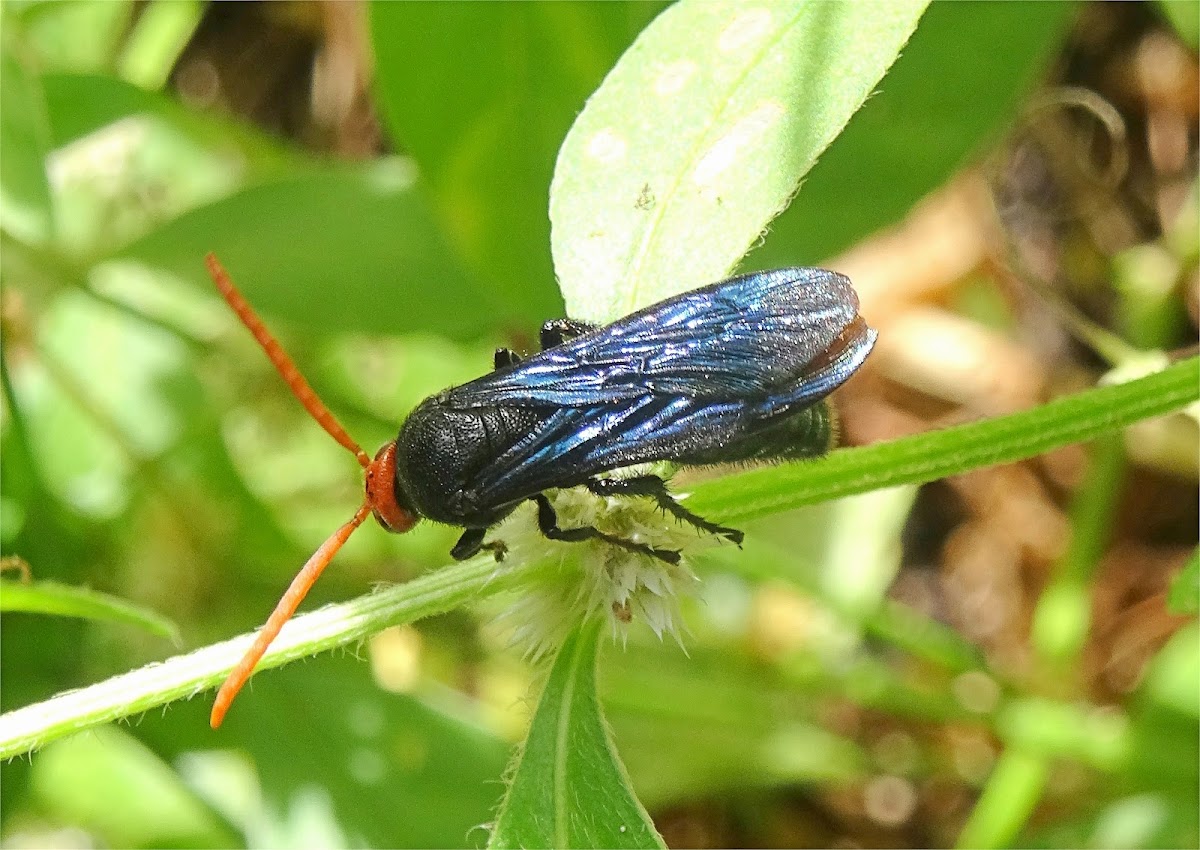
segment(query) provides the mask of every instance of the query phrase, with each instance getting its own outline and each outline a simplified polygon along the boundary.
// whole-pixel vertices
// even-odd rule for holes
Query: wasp
[[[486,540],[489,530],[525,501],[535,502],[539,531],[550,540],[574,542],[593,540],[675,564],[680,553],[616,536],[589,525],[562,528],[546,490],[583,487],[598,495],[650,499],[679,520],[739,544],[743,533],[697,516],[673,498],[661,476],[647,474],[611,478],[604,473],[660,460],[688,466],[792,460],[825,454],[834,440],[831,414],[823,399],[855,373],[872,349],[877,335],[859,314],[859,302],[848,278],[829,270],[798,267],[746,274],[667,299],[602,327],[568,319],[547,321],[540,330],[541,351],[524,359],[511,349],[496,349],[492,373],[424,399],[403,422],[397,437],[370,459],[329,412],[211,254],[206,261],[215,283],[308,411],[340,443],[354,453],[365,470],[366,499],[355,515],[321,546],[297,576],[250,649],[219,691],[211,722],[218,726],[238,689],[335,552],[370,514],[389,532],[408,532],[422,517],[465,529],[450,554],[459,561],[487,550],[502,558],[503,542]]]

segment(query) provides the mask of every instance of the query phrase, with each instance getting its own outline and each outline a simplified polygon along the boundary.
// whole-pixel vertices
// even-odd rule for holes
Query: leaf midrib
[[[569,842],[569,807],[567,797],[567,764],[574,695],[580,666],[587,647],[591,641],[585,633],[581,633],[572,649],[571,663],[567,673],[556,729],[556,738],[553,773],[553,791],[555,847],[564,848],[572,846]]]

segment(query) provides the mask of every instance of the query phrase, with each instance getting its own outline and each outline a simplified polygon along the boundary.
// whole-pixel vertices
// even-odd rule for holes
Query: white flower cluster
[[[629,628],[643,622],[661,639],[667,633],[682,645],[681,599],[695,595],[700,581],[687,564],[687,551],[714,544],[714,538],[663,514],[650,498],[599,497],[580,487],[548,492],[562,528],[590,525],[606,533],[659,549],[680,551],[683,556],[677,565],[646,554],[631,552],[599,540],[576,543],[560,543],[544,540],[524,510],[504,526],[502,536],[531,552],[539,545],[549,558],[561,558],[558,570],[539,573],[535,579],[517,589],[517,597],[498,619],[498,624],[510,632],[509,641],[534,660],[554,651],[572,627],[583,619],[607,617],[614,639],[627,640]]]

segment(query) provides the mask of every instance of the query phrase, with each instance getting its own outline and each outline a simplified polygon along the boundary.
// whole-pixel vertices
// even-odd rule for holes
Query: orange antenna
[[[213,253],[208,253],[205,258],[206,265],[214,282],[224,298],[245,326],[249,329],[292,392],[310,414],[336,441],[354,454],[364,469],[369,467],[370,459],[363,449],[349,435],[320,399],[288,355],[236,287]]]
[[[367,499],[351,520],[343,525],[320,546],[296,576],[259,633],[251,647],[231,672],[219,690],[210,717],[210,725],[215,729],[221,724],[233,700],[253,673],[255,667],[333,557],[353,532],[374,511],[381,511],[369,489]],[[365,452],[349,435],[319,398],[284,350],[239,291],[214,255],[210,252],[205,259],[210,274],[226,301],[254,336],[293,393],[314,419],[340,444],[352,452],[367,473],[368,482],[385,477],[390,468],[380,467],[381,461],[371,461]]]
[[[218,691],[210,715],[210,725],[214,730],[220,726],[234,699],[251,676],[256,666],[271,644],[291,617],[325,568],[352,533],[372,513],[369,504],[364,503],[349,522],[345,523],[318,548],[297,574],[269,617],[250,648],[230,673]]]

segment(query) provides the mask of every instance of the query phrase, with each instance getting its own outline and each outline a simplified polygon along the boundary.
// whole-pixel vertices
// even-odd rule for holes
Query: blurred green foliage
[[[178,623],[190,648],[257,626],[291,573],[358,500],[357,469],[309,424],[209,288],[200,258],[216,250],[352,433],[370,447],[385,441],[420,398],[486,370],[492,349],[562,311],[551,262],[548,193],[558,149],[586,99],[661,6],[657,4],[382,4],[370,9],[376,101],[395,153],[357,164],[330,160],[220,114],[180,103],[165,82],[206,12],[199,3],[5,2],[0,8],[0,271],[3,277],[3,429],[0,433],[0,545],[28,561],[36,578],[112,593]],[[967,771],[935,743],[907,737],[903,754],[865,746],[825,716],[833,700],[847,700],[887,718],[982,729],[1008,749],[970,824],[970,843],[1097,846],[1195,846],[1199,655],[1194,623],[1168,642],[1125,708],[1100,711],[1075,694],[1058,703],[1000,680],[958,635],[883,601],[898,567],[897,536],[914,494],[904,490],[863,496],[760,522],[745,552],[710,555],[700,601],[689,610],[691,656],[635,638],[628,652],[609,647],[601,693],[634,788],[651,810],[725,794],[754,819],[767,788],[829,787],[886,772],[929,783],[948,774],[982,788],[989,771]],[[397,687],[358,657],[327,656],[262,677],[218,735],[208,730],[203,696],[127,726],[71,738],[1,767],[2,834],[68,838],[78,829],[111,846],[452,846],[485,844],[515,740],[520,739],[533,677],[487,628],[492,602],[421,624],[421,675]],[[893,221],[1000,133],[1060,43],[1072,5],[935,4],[882,86],[826,155],[746,267],[813,263]],[[0,708],[13,709],[171,654],[172,645],[136,624],[4,612]],[[443,564],[455,532],[431,527],[401,538],[365,531],[351,542],[313,595],[312,605]],[[747,635],[752,588],[772,582],[807,593],[807,645],[770,663],[754,652]],[[963,676],[984,677],[998,697],[981,710],[956,697]],[[1026,825],[1013,800],[1046,798],[1058,817]],[[1195,559],[1172,601],[1195,614]],[[1045,630],[1077,627],[1047,608]]]

